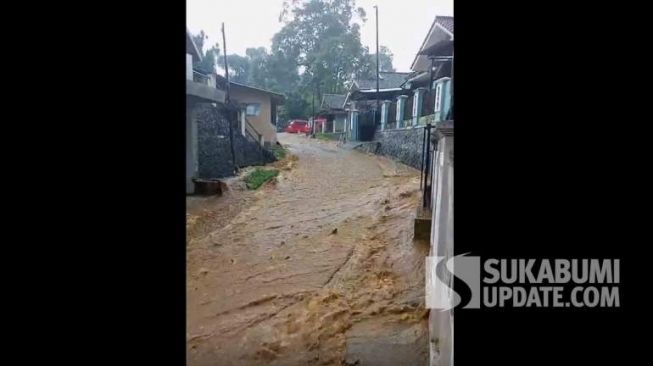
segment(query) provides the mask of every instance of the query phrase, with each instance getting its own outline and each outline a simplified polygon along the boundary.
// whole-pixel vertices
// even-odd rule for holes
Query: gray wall
[[[362,150],[386,156],[418,169],[420,169],[423,137],[424,129],[420,127],[407,129],[397,129],[381,131],[377,128],[374,137],[373,144],[366,144],[360,147]]]
[[[198,176],[205,179],[214,178],[219,178],[233,175],[233,166],[229,138],[229,125],[219,105],[217,111],[209,104],[202,104],[197,107],[195,113],[197,124],[198,146]],[[242,136],[240,127],[236,118],[234,118],[233,125],[234,150],[236,155],[236,166],[241,167],[252,165],[261,165],[275,161],[274,155],[268,150],[262,148],[255,140]]]
[[[193,193],[194,189],[194,184],[192,180],[197,174],[198,167],[197,156],[197,127],[196,122],[194,119],[194,115],[196,104],[192,99],[187,98],[186,121],[186,193]]]

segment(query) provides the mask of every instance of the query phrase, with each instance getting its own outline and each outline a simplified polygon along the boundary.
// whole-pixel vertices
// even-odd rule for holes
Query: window
[[[443,83],[437,83],[435,91],[435,105],[434,112],[438,112],[441,110],[442,90]]]
[[[246,107],[246,115],[249,116],[256,116],[260,115],[260,104],[258,103],[254,103],[252,104],[247,104]]]

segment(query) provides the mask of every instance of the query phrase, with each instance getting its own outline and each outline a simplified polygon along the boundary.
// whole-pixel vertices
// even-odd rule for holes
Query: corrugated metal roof
[[[403,72],[379,72],[379,89],[385,89],[398,88],[405,82],[406,78],[411,73]],[[358,89],[376,89],[376,78],[356,80],[356,84],[358,87]]]
[[[342,109],[347,95],[333,94],[324,94],[321,105],[321,109]]]

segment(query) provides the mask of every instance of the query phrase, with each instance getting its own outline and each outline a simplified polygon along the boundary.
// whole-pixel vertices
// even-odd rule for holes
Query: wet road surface
[[[291,170],[282,170],[275,184],[269,184],[254,192],[234,189],[223,197],[200,199],[189,203],[189,211],[201,209],[212,213],[205,221],[205,230],[192,230],[187,252],[187,360],[190,365],[426,365],[428,356],[426,312],[424,308],[424,259],[428,252],[427,244],[412,240],[413,219],[419,198],[419,171],[384,158],[338,148],[335,143],[309,139],[305,136],[279,134],[279,139],[298,159]]]

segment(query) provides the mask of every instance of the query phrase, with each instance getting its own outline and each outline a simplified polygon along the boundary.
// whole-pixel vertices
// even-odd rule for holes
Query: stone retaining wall
[[[198,176],[203,179],[220,178],[233,175],[234,170],[230,146],[229,131],[229,125],[223,113],[208,104],[197,105],[194,113],[197,121],[198,135]],[[236,166],[241,167],[255,165],[262,165],[276,160],[273,153],[261,147],[260,144],[242,135],[237,121],[233,121],[233,130],[234,150],[236,157]]]
[[[376,131],[372,142],[359,145],[356,149],[389,157],[415,168],[420,169],[422,155],[423,135],[424,131],[423,127],[419,126],[414,128],[395,129],[382,131]]]

